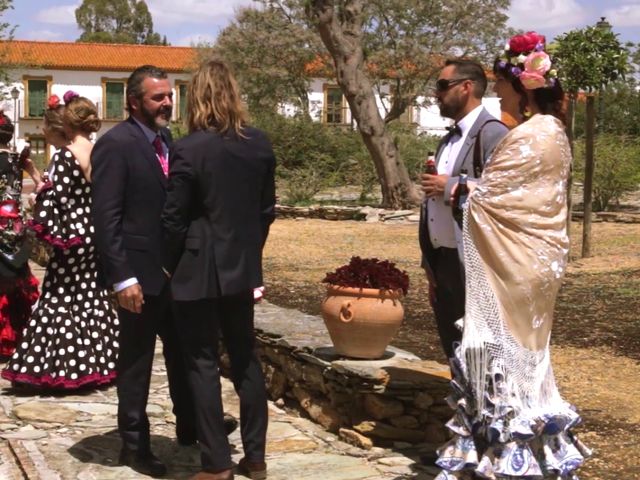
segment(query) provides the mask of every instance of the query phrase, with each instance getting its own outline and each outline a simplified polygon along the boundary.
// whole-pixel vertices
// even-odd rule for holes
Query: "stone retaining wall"
[[[410,221],[417,222],[419,219],[419,210],[389,210],[367,206],[361,207],[354,206],[322,205],[318,205],[303,207],[280,205],[276,205],[276,215],[281,218],[310,218],[330,220],[349,220],[373,222],[404,221]]]
[[[349,220],[373,222],[419,222],[419,210],[389,210],[371,207],[360,207],[319,205],[303,207],[276,205],[276,215],[281,218],[309,218],[331,220]],[[632,212],[593,212],[592,222],[640,223],[640,213]],[[572,220],[579,221],[583,219],[583,212],[574,210],[572,214]]]
[[[258,331],[258,349],[266,376],[269,395],[275,401],[293,401],[315,421],[331,432],[337,433],[345,440],[360,447],[389,446],[399,442],[407,444],[428,444],[433,450],[448,438],[444,424],[453,413],[444,400],[448,393],[449,368],[436,362],[422,360],[410,353],[390,347],[382,360],[373,361],[342,358],[335,354],[321,318],[265,303],[258,306],[256,312],[256,327]]]

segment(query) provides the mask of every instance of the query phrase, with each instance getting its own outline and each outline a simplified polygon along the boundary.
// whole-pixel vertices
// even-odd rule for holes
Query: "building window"
[[[187,103],[187,90],[188,84],[184,82],[176,82],[177,104],[177,119],[182,121],[186,121]]]
[[[122,120],[125,116],[125,80],[117,80],[103,79],[103,118],[110,120]]]
[[[26,106],[25,117],[43,117],[47,102],[50,80],[46,78],[25,78],[26,88]]]
[[[49,158],[47,150],[47,145],[44,136],[40,135],[30,135],[25,138],[30,143],[31,151],[30,158],[32,159],[40,172],[43,172],[46,168],[49,162]]]
[[[337,86],[327,86],[325,88],[324,111],[324,122],[330,124],[344,124],[345,120],[344,116],[345,112],[344,101],[341,89]]]

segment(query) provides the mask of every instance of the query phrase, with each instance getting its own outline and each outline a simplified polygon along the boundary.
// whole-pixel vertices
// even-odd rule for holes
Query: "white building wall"
[[[15,137],[18,149],[21,149],[25,142],[25,137],[32,135],[42,135],[43,118],[27,118],[22,116],[24,112],[25,88],[24,77],[51,77],[51,94],[57,94],[61,99],[66,91],[72,90],[94,102],[97,105],[101,118],[103,114],[103,92],[102,79],[126,80],[131,72],[127,71],[80,71],[36,69],[25,69],[10,72],[14,81],[6,85],[0,84],[5,92],[10,92],[13,87],[19,88],[20,94],[17,103],[10,97],[6,98],[0,103],[0,107],[12,121],[17,120]],[[177,98],[176,81],[187,81],[191,78],[189,74],[173,74],[169,73],[168,78],[173,88],[174,98]],[[97,133],[97,137],[101,136],[119,121],[103,120],[102,128]],[[177,105],[174,109],[174,119],[177,114]],[[13,110],[17,106],[17,113]]]
[[[443,136],[446,132],[446,127],[451,125],[453,121],[440,115],[439,108],[434,98],[418,97],[417,102],[418,106],[412,108],[412,120],[416,125],[416,129],[419,134],[425,134]],[[324,87],[327,83],[335,86],[334,82],[323,79],[313,79],[309,86],[309,107],[311,118],[317,121],[322,121],[325,100]],[[499,119],[501,118],[500,100],[496,97],[485,97],[482,101],[484,107],[488,110],[490,114]],[[384,117],[389,106],[389,100],[383,91],[383,98],[376,94],[376,100],[381,116]],[[291,117],[295,113],[295,108],[291,105],[286,105],[281,108],[281,113]],[[346,119],[345,123],[351,123],[351,116],[347,105]]]

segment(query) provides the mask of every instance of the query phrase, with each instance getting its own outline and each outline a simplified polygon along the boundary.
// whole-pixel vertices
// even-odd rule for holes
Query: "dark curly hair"
[[[14,134],[15,128],[9,117],[4,114],[5,113],[0,113],[0,144],[8,144],[11,140]]]
[[[535,103],[541,113],[552,115],[559,119],[562,123],[566,125],[566,117],[564,107],[564,103],[565,95],[559,79],[555,79],[552,86],[529,90],[532,94]],[[514,89],[520,96],[520,113],[524,116],[528,102],[527,91],[517,76],[513,74],[511,69],[512,65],[506,64],[502,58],[498,57],[494,62],[493,69],[494,74],[503,78],[510,82]]]

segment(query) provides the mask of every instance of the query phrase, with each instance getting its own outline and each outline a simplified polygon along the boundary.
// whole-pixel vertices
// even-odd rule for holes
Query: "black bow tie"
[[[455,124],[451,126],[447,126],[446,128],[448,131],[450,136],[457,135],[461,137],[462,136],[462,132],[460,126],[457,124]]]

